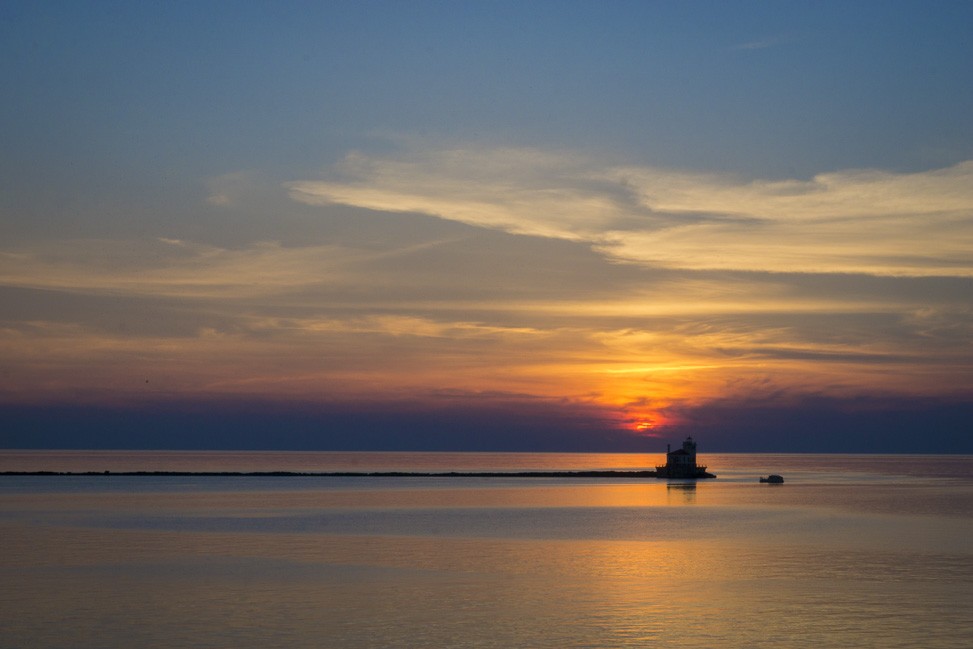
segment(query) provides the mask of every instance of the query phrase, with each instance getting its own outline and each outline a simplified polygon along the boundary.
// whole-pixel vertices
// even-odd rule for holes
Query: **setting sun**
[[[326,449],[640,450],[648,437],[703,433],[727,448],[873,446],[926,449],[910,421],[930,422],[956,448],[973,419],[969,297],[973,292],[973,171],[967,35],[964,3],[920,11],[930,38],[880,40],[878,25],[865,44],[810,17],[805,32],[792,29],[819,9],[794,9],[777,36],[756,34],[768,25],[758,8],[717,5],[727,20],[702,21],[679,3],[512,4],[501,11],[491,3],[384,3],[380,12],[345,3],[235,10],[231,22],[209,3],[136,3],[126,12],[91,10],[88,3],[22,3],[0,22],[2,93],[0,199],[0,445],[277,446]],[[776,437],[781,422],[800,422],[807,432]],[[220,24],[216,33],[180,27]]]

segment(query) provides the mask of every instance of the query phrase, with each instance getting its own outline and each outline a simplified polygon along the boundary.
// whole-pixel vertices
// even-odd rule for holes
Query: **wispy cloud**
[[[254,180],[251,174],[241,171],[222,175],[208,180],[206,184],[207,191],[206,202],[211,205],[224,208],[236,206],[250,193]]]
[[[233,249],[169,238],[144,241],[117,240],[78,240],[54,241],[21,250],[0,252],[0,285],[26,288],[80,291],[96,294],[114,294],[188,298],[253,298],[295,291],[317,284],[356,284],[361,281],[360,268],[383,258],[402,253],[401,249],[366,250],[336,245],[285,246],[273,241],[258,242],[244,248]]]
[[[969,351],[973,162],[915,174],[849,170],[789,181],[751,179],[624,164],[578,153],[515,149],[427,147],[394,157],[352,156],[321,179],[290,183],[283,198],[279,187],[253,186],[246,177],[227,176],[226,196],[240,180],[247,199],[218,202],[218,218],[236,219],[256,201],[278,219],[306,219],[308,237],[285,244],[261,239],[233,246],[193,241],[182,232],[145,240],[86,239],[26,242],[0,251],[0,354],[10,371],[0,377],[0,400],[70,393],[132,398],[219,394],[314,399],[403,398],[454,389],[481,395],[505,392],[604,405],[634,422],[652,419],[668,407],[739,395],[896,393],[942,395],[971,390],[973,360]],[[382,212],[351,210],[333,203]]]
[[[292,198],[308,204],[336,203],[383,211],[424,213],[476,226],[514,233],[586,242],[615,260],[669,268],[968,277],[973,275],[973,161],[919,173],[895,173],[878,170],[854,170],[825,173],[808,180],[762,180],[611,163],[582,155],[531,150],[469,147],[411,152],[398,157],[371,157],[353,153],[326,178],[288,183]]]
[[[500,229],[511,233],[579,240],[591,238],[630,219],[638,207],[629,203],[631,193],[623,184],[593,172],[593,160],[571,153],[508,148],[504,149],[457,149],[416,151],[399,158],[372,158],[359,153],[349,154],[330,179],[292,182],[288,186],[294,199],[309,204],[339,203],[383,211],[424,213],[477,226]]]

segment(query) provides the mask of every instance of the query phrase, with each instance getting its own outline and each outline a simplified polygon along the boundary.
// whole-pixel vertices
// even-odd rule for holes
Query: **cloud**
[[[356,403],[343,400],[311,403],[292,400],[221,398],[171,400],[163,404],[141,404],[137,407],[99,404],[75,404],[53,408],[43,404],[0,404],[0,417],[6,423],[0,433],[3,448],[89,448],[363,450],[514,451],[645,451],[645,441],[616,427],[610,412],[595,404],[497,394],[447,394],[416,400],[359,399]]]
[[[207,194],[205,200],[209,205],[226,208],[238,206],[252,191],[255,181],[254,177],[249,173],[240,171],[226,174],[211,179],[206,182]]]
[[[335,169],[335,180],[290,182],[287,186],[295,200],[314,205],[338,203],[382,211],[423,213],[480,227],[493,228],[513,233],[576,240],[588,240],[613,227],[624,224],[639,207],[629,202],[630,192],[622,183],[592,173],[592,161],[572,153],[509,148],[505,149],[463,149],[423,151],[398,158],[371,158],[359,153],[351,153]]]
[[[973,276],[973,160],[947,168],[914,173],[895,173],[877,170],[851,170],[820,174],[809,180],[748,180],[733,176],[618,164],[581,154],[521,149],[473,147],[411,151],[396,157],[374,157],[353,153],[322,179],[287,183],[293,199],[310,205],[342,204],[386,212],[414,212],[511,233],[585,242],[612,260],[665,268],[800,273],[854,273],[903,276]]]
[[[273,241],[257,242],[244,248],[234,249],[170,238],[152,240],[77,240],[55,241],[32,245],[23,249],[0,252],[0,284],[10,287],[83,291],[89,293],[208,298],[252,297],[274,295],[322,283],[334,285],[358,281],[352,269],[384,256],[396,254],[395,250],[371,251],[334,245],[285,246]]]
[[[596,406],[630,429],[650,420],[660,426],[713,399],[779,398],[792,394],[951,396],[971,394],[970,277],[958,261],[951,277],[938,276],[951,244],[957,260],[968,257],[968,164],[925,173],[840,172],[804,180],[772,181],[617,164],[583,154],[514,149],[451,149],[375,158],[357,154],[322,180],[291,183],[282,203],[280,186],[249,187],[247,200],[202,210],[223,224],[263,218],[289,227],[259,227],[237,239],[201,242],[182,229],[144,239],[74,239],[22,242],[0,251],[0,401],[61,400],[82,402],[157,401],[184,397],[359,402],[375,398],[418,401],[458,391],[476,402],[502,392]],[[894,276],[908,258],[894,243],[931,261],[913,264],[914,277]],[[287,242],[253,237],[278,231]],[[840,274],[851,263],[857,274]]]

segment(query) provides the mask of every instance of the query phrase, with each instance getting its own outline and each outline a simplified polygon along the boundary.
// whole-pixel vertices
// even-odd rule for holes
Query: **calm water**
[[[719,478],[700,482],[536,478],[130,477],[0,477],[0,647],[973,647],[973,456],[704,455],[700,457]],[[651,468],[659,455],[286,453],[26,452],[0,451],[0,470],[374,471],[499,471]],[[758,484],[756,477],[774,472],[785,475],[785,485]]]

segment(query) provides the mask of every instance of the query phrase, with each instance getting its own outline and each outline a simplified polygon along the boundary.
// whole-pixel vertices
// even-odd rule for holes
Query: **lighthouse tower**
[[[708,477],[705,466],[698,466],[696,462],[697,454],[697,444],[690,435],[683,443],[681,448],[667,453],[665,466],[656,466],[657,477],[664,478],[686,478],[691,479],[701,477]]]

